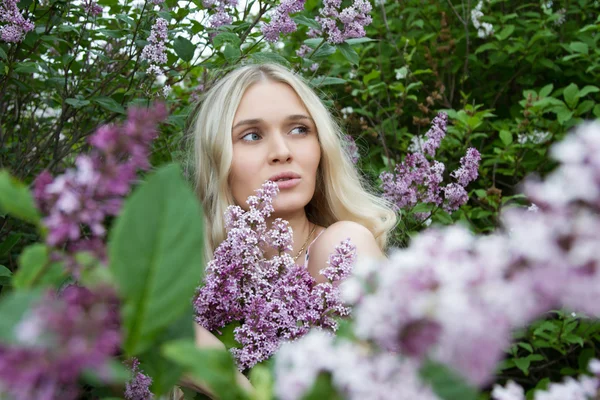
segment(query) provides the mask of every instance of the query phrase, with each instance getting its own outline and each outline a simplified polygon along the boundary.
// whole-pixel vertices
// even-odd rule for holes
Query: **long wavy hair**
[[[228,206],[235,204],[228,182],[232,157],[232,125],[237,108],[246,90],[255,83],[267,80],[284,83],[290,86],[302,101],[316,125],[321,151],[321,158],[317,173],[315,194],[305,209],[308,218],[311,222],[326,227],[338,221],[347,220],[359,223],[371,231],[381,249],[385,252],[389,234],[396,224],[396,214],[384,199],[372,193],[353,164],[344,144],[342,132],[330,113],[318,96],[301,77],[282,66],[275,64],[244,65],[229,73],[209,89],[198,102],[188,121],[188,137],[193,143],[192,176],[196,192],[204,208],[205,222],[205,237],[204,258],[207,263],[212,257],[215,249],[226,237],[224,214]]]

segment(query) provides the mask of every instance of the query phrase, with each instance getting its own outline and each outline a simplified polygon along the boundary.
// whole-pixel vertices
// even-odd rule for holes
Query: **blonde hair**
[[[228,184],[228,177],[232,160],[232,125],[237,108],[246,90],[255,83],[266,80],[288,84],[297,94],[304,104],[315,123],[321,148],[321,160],[318,168],[315,193],[312,199],[305,208],[309,220],[314,223],[326,227],[338,221],[347,220],[356,222],[370,229],[382,251],[386,249],[389,233],[396,225],[396,214],[384,199],[371,193],[352,162],[343,143],[342,132],[318,96],[301,77],[282,66],[275,64],[259,64],[239,67],[220,80],[206,92],[191,115],[188,134],[193,142],[193,175],[195,190],[204,208],[205,222],[205,240],[204,257],[207,262],[211,259],[215,249],[226,237],[224,214],[228,206],[235,203]]]

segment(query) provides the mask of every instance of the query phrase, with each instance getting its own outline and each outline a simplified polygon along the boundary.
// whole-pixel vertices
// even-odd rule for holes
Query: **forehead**
[[[293,114],[304,114],[309,115],[305,106],[300,98],[291,86],[285,83],[266,80],[251,85],[246,91],[242,97],[234,118],[233,124],[241,120],[251,118],[258,118],[265,119],[281,117],[286,117]]]

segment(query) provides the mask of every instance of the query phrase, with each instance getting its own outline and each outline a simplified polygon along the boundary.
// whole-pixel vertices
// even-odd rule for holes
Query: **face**
[[[274,202],[275,214],[280,215],[299,211],[310,202],[315,191],[316,176],[321,154],[316,127],[305,106],[293,89],[282,82],[262,81],[250,86],[244,94],[234,117],[232,133],[233,157],[229,178],[229,184],[236,203],[242,207],[246,206],[245,200],[268,179],[276,181],[280,190]]]

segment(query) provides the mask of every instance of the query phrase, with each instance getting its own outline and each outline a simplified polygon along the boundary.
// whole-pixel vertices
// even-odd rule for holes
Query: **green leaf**
[[[553,89],[553,85],[552,83],[543,87],[539,92],[539,96],[542,98],[549,96]]]
[[[324,44],[315,51],[310,58],[310,59],[315,60],[323,60],[328,58],[328,57],[336,52],[336,47],[328,44]]]
[[[9,284],[12,276],[12,272],[6,267],[4,265],[0,265],[0,285],[4,286],[5,285]]]
[[[65,273],[64,269],[60,263],[52,262],[49,259],[49,252],[47,247],[42,244],[38,243],[29,246],[22,252],[19,258],[19,267],[14,275],[12,284],[15,288],[20,289],[48,286],[56,286],[64,280]]]
[[[173,48],[175,52],[183,61],[190,62],[193,58],[196,46],[188,39],[181,36],[175,38],[173,44]]]
[[[420,374],[423,380],[430,384],[436,394],[443,400],[476,400],[478,395],[477,390],[466,383],[466,381],[457,373],[443,364],[434,362],[430,360],[426,360],[420,370]]]
[[[40,221],[40,215],[36,207],[32,196],[28,188],[9,174],[7,170],[0,170],[0,207],[6,212],[14,217],[37,225]]]
[[[495,36],[501,41],[502,41],[506,39],[514,32],[515,28],[515,26],[513,25],[508,25],[504,27],[501,32],[500,32]]]
[[[90,100],[71,98],[69,98],[65,100],[66,103],[74,107],[75,108],[81,108],[86,106],[90,104]]]
[[[578,94],[578,97],[581,98],[591,93],[596,93],[600,91],[600,90],[598,87],[590,85],[587,85],[580,90]]]
[[[241,52],[239,48],[235,47],[231,44],[227,43],[223,51],[223,55],[224,55],[226,60],[230,63],[234,64],[241,55]]]
[[[331,77],[327,77],[323,78],[315,78],[311,80],[311,84],[314,86],[320,86],[333,85],[342,84],[346,83],[346,80],[341,78]]]
[[[589,52],[589,47],[586,43],[582,42],[571,42],[569,45],[569,49],[576,53],[588,54]]]
[[[600,104],[598,104],[594,107],[593,112],[594,116],[597,116],[595,117],[600,118]]]
[[[505,146],[509,146],[513,141],[513,138],[511,132],[506,130],[501,130],[499,134],[500,138],[502,142]]]
[[[255,400],[268,400],[274,398],[273,392],[274,382],[274,378],[270,371],[269,367],[261,364],[257,364],[250,370],[249,379],[254,389]]]
[[[16,336],[16,328],[19,323],[31,308],[33,306],[38,302],[41,296],[41,291],[37,290],[33,291],[13,291],[6,295],[0,298],[0,314],[3,318],[0,318],[0,343],[18,343],[18,339]]]
[[[314,49],[315,48],[321,44],[324,40],[323,38],[311,38],[304,40],[304,44]]]
[[[19,62],[21,63],[17,63],[14,69],[15,72],[20,73],[27,73],[25,74],[31,73],[35,73],[39,72],[38,70],[37,63],[33,62]]]
[[[218,398],[229,399],[242,399],[247,398],[244,391],[238,386],[236,380],[237,368],[230,353],[226,350],[208,349],[198,349],[193,341],[173,341],[162,346],[162,355],[185,368],[193,378],[208,385],[214,392]]]
[[[577,104],[579,97],[578,95],[579,91],[578,86],[574,83],[572,83],[564,89],[563,94],[566,103],[570,109],[574,109]]]
[[[366,86],[371,80],[379,78],[380,74],[381,76],[381,71],[374,69],[368,74],[363,77],[363,82]]]
[[[293,17],[293,20],[298,24],[306,26],[313,29],[320,30],[321,28],[320,24],[315,21],[315,20],[302,15],[298,15]]]
[[[498,45],[497,42],[490,42],[478,47],[475,52],[475,54],[478,54],[484,52],[488,50],[493,50],[497,49]]]
[[[0,57],[1,59],[5,59],[5,60],[7,59],[7,55],[3,49],[1,47],[0,50]]]
[[[427,203],[417,203],[411,210],[412,213],[424,213],[432,211],[435,206],[433,204]]]
[[[521,370],[527,377],[529,373],[529,371],[530,362],[529,358],[514,358],[513,360],[515,364],[515,366]]]
[[[0,258],[1,258],[5,257],[18,242],[24,234],[20,233],[11,233],[5,241],[0,244]]]
[[[573,115],[573,111],[568,110],[568,109],[563,107],[557,110],[556,109],[557,119],[560,124],[563,124],[571,119]]]
[[[136,355],[148,348],[156,337],[162,333],[169,324],[176,320],[185,312],[196,287],[201,281],[204,269],[202,264],[203,226],[202,212],[198,200],[182,177],[178,165],[169,165],[159,169],[129,197],[111,233],[108,248],[110,267],[123,299],[122,317],[125,332],[124,349],[128,355]]]
[[[311,388],[306,392],[302,398],[302,400],[320,400],[324,399],[333,400],[341,400],[342,398],[337,392],[331,380],[331,374],[327,373],[320,373],[317,377]]]
[[[289,62],[282,56],[278,54],[273,52],[264,51],[262,52],[251,53],[250,57],[254,62],[259,63],[275,63],[280,64],[285,66],[289,66]]]
[[[356,38],[346,39],[348,40],[344,41],[350,45],[354,45],[371,42],[376,41],[378,40],[366,37],[362,37],[364,38]]]
[[[126,112],[123,106],[121,106],[118,102],[113,99],[109,97],[97,97],[92,99],[92,101],[98,104],[102,107],[110,111],[122,114],[125,114]]]
[[[238,47],[239,48],[241,42],[239,36],[231,32],[223,32],[216,35],[213,39],[213,46],[217,49],[223,46],[223,44],[228,43],[232,44],[234,47]]]
[[[240,344],[235,340],[234,333],[234,329],[242,325],[239,321],[235,321],[226,325],[225,327],[220,329],[221,333],[216,336],[225,346],[228,350],[231,348],[239,348]]]
[[[353,65],[357,66],[359,63],[359,56],[357,53],[349,44],[345,43],[342,43],[337,45],[337,47],[345,58]]]

